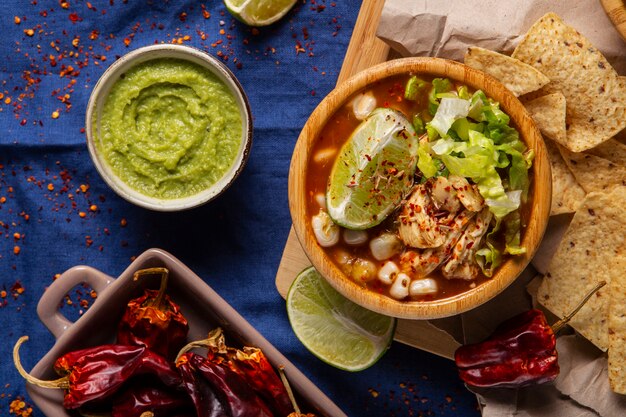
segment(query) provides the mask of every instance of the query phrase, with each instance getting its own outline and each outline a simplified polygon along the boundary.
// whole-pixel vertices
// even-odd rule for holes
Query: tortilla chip
[[[626,369],[626,274],[623,273],[614,275],[610,284],[608,336],[609,340],[608,365],[608,372],[611,389],[615,392],[621,394],[626,394],[626,374],[623,369]],[[617,258],[616,271],[626,271],[626,262],[623,256]]]
[[[621,79],[602,54],[583,36],[573,28],[566,25],[555,13],[548,13],[533,25],[511,56],[536,68],[551,80],[543,89],[549,93],[560,92],[565,96],[567,104],[567,141],[564,145],[571,151],[580,152],[593,147],[607,140],[626,127],[626,83]]]
[[[617,140],[618,139],[613,138],[595,147],[584,152],[587,154],[589,154],[606,159],[618,165],[626,166],[626,145]]]
[[[568,150],[563,147],[558,147],[565,162],[577,181],[586,192],[607,192],[616,187],[622,187],[626,186],[626,165],[620,165],[606,159],[587,153],[575,153]]]
[[[545,142],[551,164],[552,182],[552,200],[550,216],[565,213],[573,213],[579,208],[586,194],[582,187],[579,185],[563,159],[556,144],[546,138]]]
[[[604,351],[608,348],[608,303],[610,284],[613,279],[619,279],[624,273],[623,269],[618,268],[624,258],[626,218],[623,213],[623,208],[626,203],[626,187],[617,187],[610,193],[594,193],[588,194],[574,217],[549,265],[548,271],[538,291],[537,301],[559,317],[563,317],[573,310],[583,296],[602,280],[606,281],[608,285],[600,289],[571,320],[569,324],[590,341]]]
[[[478,47],[469,47],[465,55],[464,63],[471,67],[482,71],[494,77],[507,87],[515,96],[520,96],[539,89],[550,82],[549,78],[544,75],[536,69],[518,60],[502,54]]]
[[[525,106],[533,118],[539,128],[544,135],[558,143],[565,145],[567,140],[566,135],[566,100],[562,93],[557,92],[540,97],[526,103]]]

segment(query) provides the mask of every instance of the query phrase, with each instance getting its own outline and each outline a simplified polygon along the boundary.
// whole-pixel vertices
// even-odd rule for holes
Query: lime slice
[[[327,191],[327,204],[328,212],[334,222],[349,229],[362,230],[372,227],[380,223],[394,210],[411,187],[416,166],[418,146],[418,139],[414,129],[408,120],[401,112],[386,108],[378,108],[373,111],[353,132],[336,159],[330,175]]]
[[[298,0],[223,0],[227,9],[235,18],[250,26],[265,26],[275,22],[285,15],[293,6]]]
[[[397,319],[370,311],[348,300],[330,286],[313,267],[309,267],[298,275],[289,290],[287,297],[287,311],[291,325],[296,335],[308,350],[323,361],[335,367],[348,371],[360,371],[373,365],[387,350],[393,338]]]

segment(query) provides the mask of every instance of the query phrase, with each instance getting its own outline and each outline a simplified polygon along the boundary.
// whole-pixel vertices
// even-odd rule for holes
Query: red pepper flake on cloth
[[[32,416],[33,408],[30,404],[26,403],[22,397],[18,396],[10,403],[9,408],[9,414],[15,415],[19,417],[27,417]]]

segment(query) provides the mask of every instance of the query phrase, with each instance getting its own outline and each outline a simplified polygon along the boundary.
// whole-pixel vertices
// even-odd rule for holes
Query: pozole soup
[[[505,257],[526,253],[520,244],[529,205],[529,171],[533,156],[504,112],[481,91],[473,91],[449,79],[420,77],[408,74],[382,80],[353,95],[327,122],[312,149],[307,176],[307,211],[317,242],[346,276],[366,288],[400,300],[430,300],[446,298],[468,290],[489,279]]]

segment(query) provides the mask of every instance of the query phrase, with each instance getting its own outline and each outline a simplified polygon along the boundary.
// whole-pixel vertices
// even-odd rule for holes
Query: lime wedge
[[[416,165],[418,147],[418,139],[414,129],[408,120],[401,112],[386,108],[378,108],[373,111],[353,132],[336,159],[330,175],[327,190],[327,204],[328,212],[334,222],[349,229],[362,230],[372,227],[380,223],[394,210],[411,188]]]
[[[264,26],[272,24],[284,16],[293,6],[298,0],[223,0],[228,11],[237,19],[250,26]]]
[[[287,297],[287,311],[291,325],[296,335],[306,348],[321,360],[335,367],[348,371],[360,371],[373,365],[387,350],[393,338],[397,319],[370,311],[348,300],[330,286],[313,267],[309,267],[298,275],[289,290]]]

